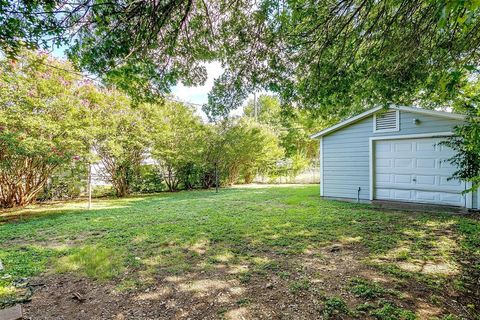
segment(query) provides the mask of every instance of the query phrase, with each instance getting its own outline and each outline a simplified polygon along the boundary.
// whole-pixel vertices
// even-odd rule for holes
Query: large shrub
[[[86,194],[87,187],[88,169],[87,164],[82,161],[75,161],[75,162],[61,167],[54,172],[49,178],[41,193],[37,196],[37,200],[45,201],[46,200],[74,199]]]
[[[46,185],[50,177],[55,171],[88,153],[88,143],[90,139],[89,122],[90,109],[88,104],[83,103],[81,97],[86,85],[68,63],[52,59],[43,54],[31,52],[23,52],[17,61],[10,61],[4,58],[0,60],[0,207],[8,207],[23,206],[33,202]]]
[[[133,192],[140,193],[154,193],[163,191],[165,188],[165,184],[163,181],[160,170],[157,166],[153,164],[147,165],[141,165],[139,169],[139,173],[137,177],[133,182],[131,186]]]
[[[205,132],[205,127],[200,118],[195,113],[193,109],[183,104],[175,102],[167,102],[163,105],[159,106],[151,106],[149,120],[151,132],[152,144],[151,154],[158,164],[162,178],[170,191],[178,190],[181,183],[183,183],[184,188],[191,189],[196,185],[198,172],[201,161],[200,159],[206,139]]]
[[[141,163],[145,158],[150,142],[150,134],[148,130],[147,116],[142,106],[132,107],[130,99],[116,90],[110,89],[99,89],[91,91],[88,99],[94,107],[95,111],[92,117],[92,121],[94,124],[94,140],[92,144],[92,148],[95,155],[98,160],[98,174],[104,180],[112,184],[117,197],[122,197],[129,195],[132,190],[132,186],[134,182],[139,176]]]
[[[467,118],[465,123],[454,128],[455,135],[441,143],[455,150],[455,155],[449,159],[449,162],[458,168],[451,178],[453,178],[468,182],[472,185],[466,192],[476,192],[480,187],[480,107],[473,105],[468,105],[464,107],[467,114]]]
[[[268,125],[261,124],[251,119],[244,118],[227,121],[217,125],[215,131],[217,136],[214,144],[211,148],[210,168],[214,167],[216,163],[223,183],[229,185],[239,182],[251,183],[256,174],[269,171],[275,164],[277,160],[282,158],[284,154],[282,149],[279,145],[278,138]]]

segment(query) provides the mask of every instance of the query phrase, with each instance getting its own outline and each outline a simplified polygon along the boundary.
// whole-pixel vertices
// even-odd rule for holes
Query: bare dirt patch
[[[266,264],[239,265],[221,262],[223,267],[205,271],[198,270],[175,276],[158,273],[154,282],[142,287],[127,291],[120,291],[115,281],[101,282],[66,274],[48,275],[34,279],[37,284],[31,301],[24,305],[25,315],[33,319],[236,319],[304,319],[335,318],[339,319],[370,318],[369,313],[358,311],[358,306],[374,300],[353,294],[350,285],[351,280],[359,277],[377,284],[389,291],[381,296],[400,308],[406,308],[415,312],[421,318],[441,317],[449,313],[462,314],[462,308],[453,302],[446,290],[445,295],[436,298],[440,301],[435,305],[431,300],[432,290],[425,285],[413,279],[398,280],[365,263],[366,255],[360,244],[351,243],[339,243],[331,246],[310,249],[304,254],[286,256],[269,253],[258,259]],[[328,301],[333,298],[344,301],[350,312],[346,313],[328,313]],[[449,304],[442,303],[448,299]]]

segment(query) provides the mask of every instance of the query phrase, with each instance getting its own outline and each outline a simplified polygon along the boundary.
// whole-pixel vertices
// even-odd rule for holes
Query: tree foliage
[[[448,160],[457,168],[452,177],[460,180],[470,182],[472,186],[465,191],[468,192],[475,192],[480,186],[480,118],[480,113],[472,107],[469,111],[469,115],[466,124],[456,127],[454,131],[455,135],[443,143],[451,148],[455,151],[455,156]]]
[[[72,69],[70,64],[50,59],[45,55],[22,52],[16,62],[5,58],[0,61],[0,207],[22,206],[31,203],[43,188],[52,174],[59,169],[81,159],[88,153],[88,143],[91,139],[88,120],[89,106],[82,103],[82,96],[85,90],[85,85],[80,77],[68,71]]]
[[[87,189],[88,169],[88,162],[81,159],[62,166],[56,170],[51,174],[42,190],[35,198],[39,201],[43,201],[67,199],[76,199],[83,195]]]
[[[219,183],[230,185],[239,182],[250,182],[257,173],[274,165],[275,161],[283,157],[283,150],[276,135],[268,126],[257,123],[248,118],[236,119],[227,119],[215,124],[202,122],[192,109],[184,105],[173,102],[166,102],[164,106],[154,110],[157,114],[151,118],[153,131],[151,154],[158,164],[165,183],[170,191],[174,191],[181,187],[185,189],[191,189],[195,187],[211,187],[216,184],[215,175],[215,169],[220,177]]]
[[[77,2],[58,0],[0,2],[0,45],[3,50],[13,55],[21,45],[47,47],[64,44],[72,48],[68,55],[77,65],[88,71],[102,76],[105,82],[114,83],[132,96],[144,99],[152,98],[169,92],[171,86],[181,80],[186,84],[196,84],[204,82],[206,78],[206,71],[200,62],[210,57],[213,40],[212,27],[221,18],[232,14],[226,10],[230,2],[224,1],[210,3],[192,0],[184,1],[169,0],[157,2],[153,1],[114,1],[92,0]],[[228,13],[222,14],[223,9]]]
[[[224,143],[220,145],[221,149],[218,153],[218,165],[222,174],[225,183],[229,185],[233,184],[241,180],[246,183],[251,183],[254,177],[259,173],[266,172],[274,166],[276,161],[283,157],[284,152],[279,143],[278,137],[273,132],[270,127],[266,126],[247,118],[245,118],[221,125],[221,133]]]
[[[286,158],[302,158],[310,160],[318,156],[318,141],[311,139],[311,135],[332,124],[339,119],[331,116],[329,120],[321,119],[309,110],[305,110],[301,108],[292,106],[281,106],[281,101],[279,96],[263,94],[258,97],[257,101],[250,100],[244,108],[244,113],[247,117],[254,118],[260,123],[270,126],[278,137],[280,145],[285,151]],[[255,103],[257,111],[255,112]]]
[[[457,90],[459,81],[478,68],[480,33],[479,20],[480,4],[473,0],[415,0],[403,1],[339,0],[315,1],[297,0],[281,1],[263,0],[259,1],[243,0],[233,2],[224,0],[204,1],[108,1],[90,0],[79,2],[66,2],[62,0],[37,1],[4,2],[0,10],[2,48],[7,51],[22,44],[36,44],[49,36],[58,43],[65,42],[70,45],[69,56],[80,68],[102,76],[106,82],[115,83],[136,98],[151,98],[169,92],[170,86],[181,80],[186,84],[197,84],[205,81],[206,69],[201,65],[203,61],[219,60],[225,65],[225,73],[217,80],[206,108],[212,116],[224,116],[253,90],[263,88],[279,94],[283,101],[343,117],[373,104],[386,103],[412,103]]]
[[[62,31],[68,25],[62,25],[59,20],[60,16],[60,2],[53,0],[19,1],[0,0],[0,47],[10,58],[22,53],[22,47],[35,48],[39,46],[46,47],[50,45],[49,40],[52,37],[57,37],[61,35]]]
[[[251,20],[258,21],[255,28],[245,30],[246,36],[233,38],[223,56],[226,61],[228,78],[220,79],[219,87],[232,88],[237,91],[248,86],[247,81],[278,93],[284,101],[297,104],[305,108],[317,109],[326,115],[345,116],[375,104],[399,103],[410,104],[421,99],[430,101],[429,97],[439,92],[454,91],[462,77],[478,67],[480,33],[478,17],[480,12],[478,3],[466,1],[389,1],[346,0],[342,1],[327,1],[321,5],[312,1],[262,2]],[[231,90],[214,90],[210,98],[210,102],[228,109]]]
[[[194,177],[198,168],[200,157],[203,151],[204,142],[208,137],[205,135],[204,126],[199,116],[195,115],[194,110],[186,105],[176,102],[167,101],[162,107],[151,105],[151,115],[150,120],[152,132],[151,138],[152,142],[151,155],[158,163],[164,181],[170,191],[177,191],[180,182],[188,189],[193,188],[193,183]]]
[[[476,79],[466,83],[462,88],[461,92],[456,99],[452,101],[453,108],[458,112],[461,112],[467,115],[465,123],[454,128],[455,135],[451,137],[442,143],[455,151],[455,155],[448,161],[458,169],[454,173],[452,178],[454,178],[471,183],[471,187],[466,192],[479,190],[480,186],[480,92],[479,94],[480,82]]]
[[[103,178],[112,184],[115,190],[115,194],[120,197],[130,194],[132,185],[138,177],[141,163],[145,156],[145,153],[149,145],[149,134],[145,114],[141,108],[132,108],[131,102],[126,96],[115,90],[98,90],[89,100],[96,105],[95,111],[92,116],[95,122],[95,137],[92,147],[96,155],[100,160],[97,168]]]

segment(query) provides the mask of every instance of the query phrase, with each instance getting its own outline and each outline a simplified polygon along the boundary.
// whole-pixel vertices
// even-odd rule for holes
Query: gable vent
[[[392,110],[381,114],[375,115],[374,120],[374,130],[375,132],[384,131],[398,131],[399,129],[399,123],[398,125],[399,117],[399,111],[397,110]]]

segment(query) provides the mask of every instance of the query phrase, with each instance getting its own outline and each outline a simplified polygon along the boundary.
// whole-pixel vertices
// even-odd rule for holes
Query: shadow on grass
[[[175,292],[187,292],[195,298],[197,288],[207,288],[208,296],[216,291],[233,298],[220,304],[241,314],[276,309],[268,300],[274,298],[289,306],[299,294],[308,296],[309,301],[318,300],[320,310],[340,304],[332,297],[343,296],[350,286],[349,278],[361,274],[369,281],[385,280],[386,289],[398,290],[405,297],[378,297],[372,310],[366,311],[370,315],[405,308],[418,312],[438,308],[436,316],[455,314],[471,316],[478,307],[478,271],[480,222],[467,217],[447,215],[373,210],[367,205],[320,200],[315,186],[302,188],[226,189],[217,194],[213,191],[197,191],[96,201],[92,211],[66,206],[28,209],[21,219],[6,220],[0,227],[0,258],[6,267],[0,277],[10,274],[10,278],[0,280],[0,287],[10,288],[16,279],[35,276],[47,270],[75,273],[97,279],[111,279],[121,288],[131,289],[137,296],[137,289],[151,286],[160,291],[159,284],[167,283],[169,277],[188,278],[167,286],[178,303],[189,303]],[[351,313],[359,305],[369,301],[350,293],[344,296]],[[228,290],[242,286],[242,294],[235,295]],[[275,283],[279,290],[266,289],[266,283]],[[240,298],[250,302],[232,307]],[[313,310],[301,309],[307,315]],[[151,293],[150,298],[163,296]]]

